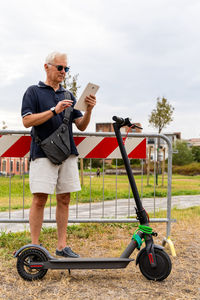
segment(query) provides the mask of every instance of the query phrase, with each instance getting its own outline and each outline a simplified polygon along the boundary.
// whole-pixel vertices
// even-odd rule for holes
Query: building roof
[[[193,146],[199,146],[200,148],[200,138],[192,138],[187,141]]]

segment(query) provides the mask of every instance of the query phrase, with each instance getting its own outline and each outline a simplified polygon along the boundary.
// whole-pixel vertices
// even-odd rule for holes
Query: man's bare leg
[[[57,226],[58,238],[57,250],[61,250],[66,247],[66,240],[67,232],[66,234],[67,229],[69,212],[70,193],[65,193],[63,194],[58,194],[57,197],[56,217]]]
[[[29,219],[30,227],[31,234],[32,244],[39,244],[39,237],[43,221],[44,209],[48,196],[48,194],[40,193],[35,193],[34,195],[33,193],[33,198],[32,205],[30,209]]]

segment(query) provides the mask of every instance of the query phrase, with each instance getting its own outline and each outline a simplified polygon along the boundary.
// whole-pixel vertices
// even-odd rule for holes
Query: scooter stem
[[[127,153],[124,146],[123,141],[120,130],[121,126],[119,124],[115,123],[113,123],[113,125],[115,133],[118,143],[120,150],[125,166],[132,192],[135,200],[136,206],[137,210],[136,208],[137,217],[141,225],[148,225],[149,221],[148,222],[148,217],[145,210],[144,209],[141,201],[139,195],[137,187],[135,181],[129,161]]]

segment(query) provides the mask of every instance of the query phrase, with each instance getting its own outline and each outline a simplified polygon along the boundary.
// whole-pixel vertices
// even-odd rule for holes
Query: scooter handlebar
[[[112,118],[114,122],[115,121],[117,123],[118,123],[122,125],[125,121],[124,119],[116,116],[112,116],[114,117]]]
[[[113,119],[112,117],[113,121],[115,121],[118,125],[119,123],[120,127],[125,126],[136,128],[143,129],[143,128],[133,123],[131,123],[129,118],[125,118],[125,119],[120,117],[114,116],[113,115]]]

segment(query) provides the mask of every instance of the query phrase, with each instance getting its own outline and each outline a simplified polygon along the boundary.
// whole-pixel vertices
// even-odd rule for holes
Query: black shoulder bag
[[[70,156],[71,152],[70,140],[69,133],[69,123],[70,115],[73,109],[72,107],[68,107],[65,111],[63,122],[56,131],[53,132],[50,136],[45,139],[41,141],[38,136],[37,133],[36,129],[34,127],[35,137],[35,142],[40,146],[47,157],[53,164],[59,165]]]

